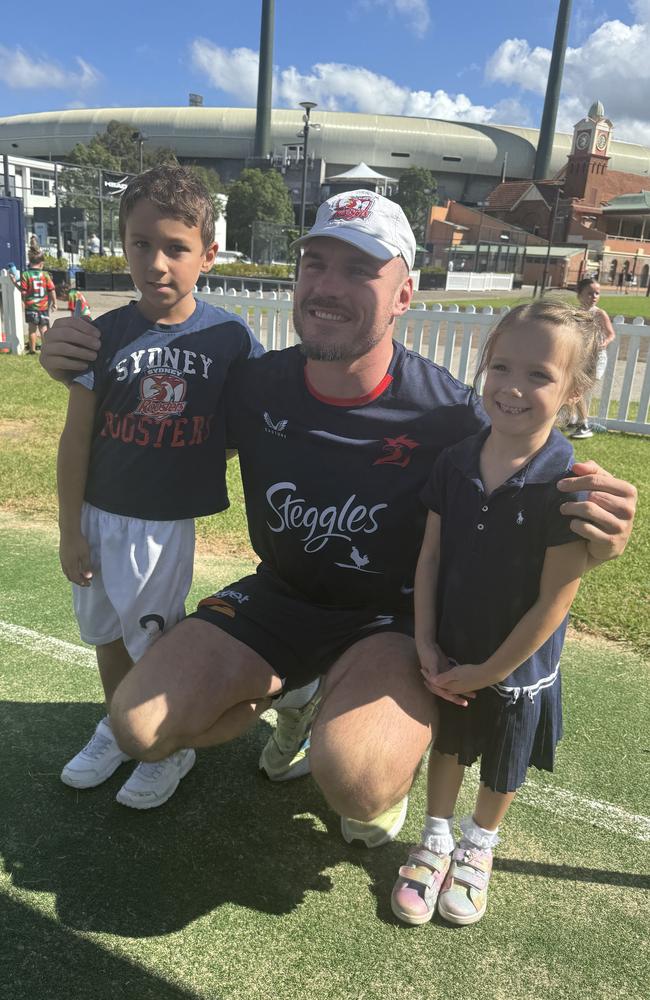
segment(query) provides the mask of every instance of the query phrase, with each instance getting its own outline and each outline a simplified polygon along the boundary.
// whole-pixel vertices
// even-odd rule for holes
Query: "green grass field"
[[[650,299],[642,295],[602,295],[598,304],[603,309],[612,317],[621,315],[630,320],[640,315],[650,320]],[[472,300],[471,293],[467,293],[467,297],[458,299],[453,301],[436,299],[433,291],[430,298],[425,299],[428,309],[434,304],[440,304],[444,309],[454,304],[463,309],[472,304],[478,309],[490,306],[494,309],[499,309],[505,306],[511,308],[521,303],[530,301],[530,296],[512,297],[477,298]],[[575,295],[570,292],[553,293],[570,301],[575,301]]]
[[[581,592],[576,617],[597,636],[573,633],[563,656],[566,731],[554,775],[533,772],[504,828],[486,918],[473,928],[454,929],[439,921],[413,930],[398,924],[390,913],[389,892],[410,843],[418,838],[424,806],[424,778],[414,786],[407,823],[396,843],[373,852],[348,847],[339,836],[338,822],[310,778],[275,786],[260,777],[256,760],[272,726],[272,712],[246,736],[227,746],[199,753],[197,764],[169,804],[148,814],[125,809],[113,800],[129,765],[98,789],[77,793],[58,782],[61,766],[85,741],[101,713],[101,689],[90,651],[79,644],[66,583],[58,568],[53,481],[54,450],[65,406],[65,392],[45,379],[32,358],[0,358],[3,392],[0,404],[0,703],[3,754],[0,824],[0,1000],[384,1000],[397,996],[404,1000],[584,1000],[639,1000],[647,995],[648,973],[648,766],[648,620],[648,441],[609,433],[578,444],[581,452],[639,483],[642,500],[634,541],[624,559],[589,576]],[[226,516],[203,521],[192,599],[246,571],[251,563],[235,465],[231,470],[233,506]],[[460,812],[470,810],[475,778],[469,775]],[[601,635],[618,635],[627,642],[607,642]]]

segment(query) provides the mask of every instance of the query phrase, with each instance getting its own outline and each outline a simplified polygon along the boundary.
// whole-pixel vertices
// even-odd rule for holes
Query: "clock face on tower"
[[[577,134],[576,141],[576,148],[580,150],[586,150],[590,144],[591,136],[590,131],[582,131]]]
[[[607,146],[608,138],[606,133],[599,133],[597,137],[596,144],[596,148],[601,152],[605,151]]]

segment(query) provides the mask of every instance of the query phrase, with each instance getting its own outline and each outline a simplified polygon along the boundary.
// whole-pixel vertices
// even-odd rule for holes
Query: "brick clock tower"
[[[568,158],[563,188],[565,198],[570,199],[574,198],[583,200],[590,204],[596,205],[599,182],[607,169],[612,129],[612,122],[605,116],[603,104],[599,100],[591,106],[586,117],[575,125],[571,152]]]

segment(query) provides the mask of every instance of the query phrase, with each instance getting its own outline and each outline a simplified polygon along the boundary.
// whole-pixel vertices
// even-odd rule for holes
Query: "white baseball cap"
[[[332,196],[319,207],[314,225],[309,232],[294,242],[293,246],[301,246],[308,240],[323,236],[341,240],[380,260],[388,260],[398,256],[403,258],[409,270],[413,270],[416,248],[415,237],[401,206],[383,196],[368,190],[361,189]]]

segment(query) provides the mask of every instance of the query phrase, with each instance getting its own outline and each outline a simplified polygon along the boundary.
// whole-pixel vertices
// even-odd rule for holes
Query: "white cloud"
[[[336,63],[319,63],[303,74],[294,65],[276,72],[274,82],[274,106],[297,107],[301,100],[314,100],[322,110],[332,110],[445,118],[464,121],[488,122],[494,119],[495,109],[474,103],[464,94],[451,95],[444,91],[416,91],[363,67]],[[203,39],[192,43],[192,57],[194,64],[215,87],[233,96],[238,103],[256,104],[258,54],[250,49],[227,50]]]
[[[634,23],[627,24],[618,19],[606,20],[588,35],[581,46],[567,49],[558,119],[558,129],[570,131],[572,127],[586,112],[593,101],[599,99],[604,103],[606,113],[615,124],[617,138],[644,143],[650,136],[650,59],[650,0],[631,0],[630,8],[635,19]],[[540,95],[544,95],[551,54],[549,50],[540,47],[532,48],[526,40],[513,38],[503,41],[485,65],[487,80],[513,86]]]
[[[33,89],[46,87],[57,89],[80,88],[85,89],[97,83],[100,77],[99,72],[79,56],[76,60],[78,71],[64,69],[55,63],[27,54],[20,47],[12,50],[0,45],[0,80],[13,89]]]
[[[399,17],[402,25],[419,37],[423,37],[430,27],[431,19],[428,0],[360,0],[360,7],[365,10],[373,8],[384,8],[390,15]]]
[[[514,38],[503,42],[489,59],[486,65],[486,76],[489,82],[497,82],[509,85],[515,84],[523,89],[543,94],[545,90],[551,55],[549,50],[538,47],[532,50],[526,40]]]
[[[240,100],[249,104],[255,104],[257,95],[258,53],[245,47],[230,50],[220,47],[205,39],[196,39],[191,46],[191,58],[196,69],[205,74],[207,81],[217,88],[234,95]]]
[[[412,89],[364,67],[331,62],[316,64],[304,73],[294,66],[274,71],[274,105],[295,108],[301,100],[315,100],[321,109],[444,118],[452,120],[537,127],[541,99],[545,92],[551,54],[549,49],[533,45],[523,37],[505,39],[488,59],[485,70],[487,81],[507,87],[511,94],[494,104],[475,103],[467,94]],[[597,98],[604,103],[606,113],[614,121],[616,138],[650,144],[650,0],[628,0],[629,23],[596,14],[593,0],[583,0],[584,24],[592,23],[581,46],[567,49],[557,129],[569,132]],[[235,103],[254,106],[256,100],[258,55],[250,49],[223,49],[206,40],[196,40],[191,48],[194,64],[215,87],[231,95]],[[359,0],[355,9],[383,6],[395,15],[418,11],[429,24],[429,4],[418,0]],[[535,95],[534,110],[527,106],[526,94]]]
[[[630,6],[637,19],[638,22],[650,22],[650,0],[630,0]]]

